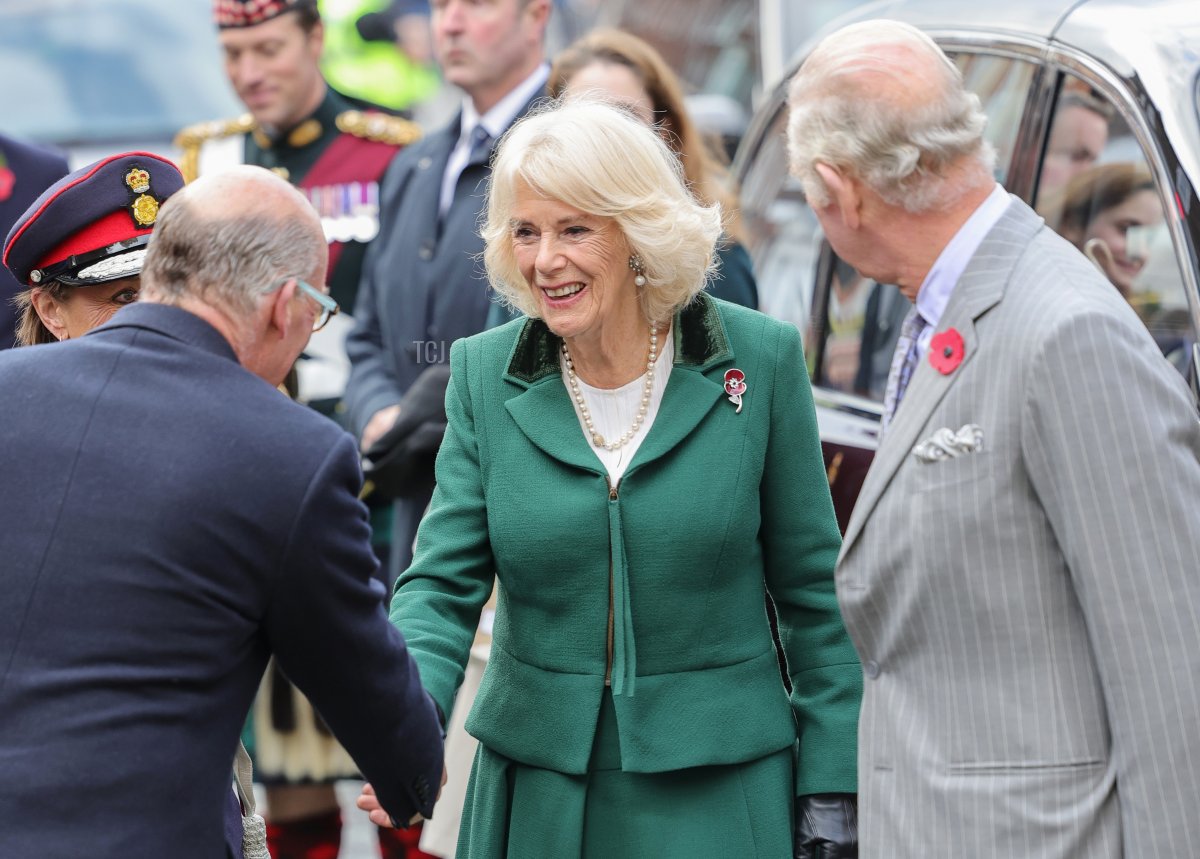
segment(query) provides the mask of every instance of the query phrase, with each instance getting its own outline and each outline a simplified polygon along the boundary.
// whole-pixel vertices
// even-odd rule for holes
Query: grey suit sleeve
[[[307,696],[373,786],[384,808],[397,820],[407,821],[417,811],[429,816],[440,784],[443,756],[441,727],[431,698],[426,694],[400,631],[389,622],[384,607],[385,588],[376,575],[377,563],[371,550],[367,510],[356,497],[362,483],[353,441],[343,433],[312,479],[293,526],[288,550],[283,558],[266,614],[265,629],[271,648],[285,673]]]
[[[1050,520],[1084,615],[1108,711],[1126,855],[1156,857],[1191,855],[1200,841],[1200,818],[1194,807],[1200,788],[1200,518],[1200,423],[1183,381],[1160,355],[1132,315],[1109,311],[1076,312],[1049,333],[1032,361],[1023,418],[1022,444],[1034,489]]]

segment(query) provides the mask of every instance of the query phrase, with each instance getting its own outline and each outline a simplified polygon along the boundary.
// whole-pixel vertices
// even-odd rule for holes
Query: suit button
[[[432,259],[434,254],[434,249],[433,242],[428,240],[422,243],[418,251],[419,258],[424,261],[428,261]]]
[[[877,679],[881,671],[879,664],[873,660],[868,660],[863,666],[866,676],[870,679]]]

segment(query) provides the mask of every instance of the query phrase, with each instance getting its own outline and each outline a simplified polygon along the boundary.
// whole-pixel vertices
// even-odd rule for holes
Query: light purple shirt
[[[998,182],[989,195],[977,208],[941,252],[919,289],[916,300],[916,308],[927,324],[917,340],[918,361],[924,357],[955,287],[968,264],[987,234],[1002,216],[1011,202],[1010,196]]]

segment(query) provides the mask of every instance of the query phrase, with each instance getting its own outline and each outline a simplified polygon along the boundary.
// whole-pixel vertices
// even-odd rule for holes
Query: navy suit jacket
[[[63,156],[51,150],[37,147],[0,135],[0,150],[14,176],[14,182],[9,197],[0,201],[0,246],[11,228],[43,191],[56,181],[68,173],[68,163]],[[0,349],[10,348],[14,343],[16,314],[11,298],[28,286],[19,282],[6,267],[0,265]]]
[[[178,859],[224,857],[223,813],[230,795],[232,752],[270,654],[320,712],[397,820],[432,811],[444,755],[436,713],[398,632],[387,620],[364,507],[357,499],[361,478],[354,440],[326,418],[293,402],[239,365],[225,338],[200,318],[179,308],[143,303],[121,310],[109,323],[78,340],[0,353],[0,406],[6,443],[0,447],[0,566],[0,857],[94,857],[169,856]]]
[[[442,219],[438,215],[442,176],[460,134],[461,114],[447,126],[403,150],[391,163],[381,185],[380,233],[367,252],[354,315],[356,324],[346,344],[352,367],[345,399],[353,428],[359,436],[373,413],[398,401],[429,364],[447,364],[452,341],[484,331],[490,302],[482,255],[484,244],[480,234],[491,152],[469,162],[458,179],[452,203]],[[426,496],[397,500],[394,524],[391,579],[408,566],[417,525],[430,499]],[[539,93],[517,116],[523,116],[545,93]]]

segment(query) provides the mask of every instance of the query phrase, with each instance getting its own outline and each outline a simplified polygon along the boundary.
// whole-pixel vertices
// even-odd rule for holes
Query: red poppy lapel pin
[[[948,375],[956,370],[962,362],[965,356],[965,345],[962,335],[952,327],[933,336],[930,342],[929,355],[930,364],[943,375]]]
[[[734,368],[727,371],[724,376],[724,388],[729,397],[730,402],[736,405],[735,413],[740,413],[742,406],[742,395],[747,391],[748,387],[745,381],[745,375],[743,371]]]

